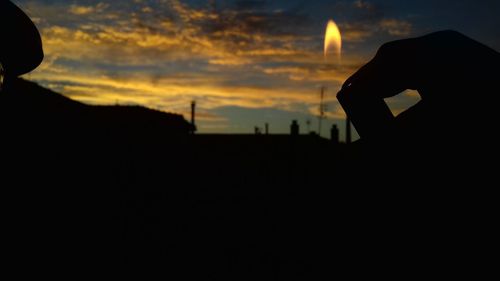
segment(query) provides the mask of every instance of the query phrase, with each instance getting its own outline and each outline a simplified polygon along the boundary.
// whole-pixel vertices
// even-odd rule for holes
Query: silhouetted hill
[[[192,125],[185,120],[181,115],[167,113],[150,109],[140,106],[118,106],[95,106],[91,107],[91,112],[100,120],[104,120],[109,123],[121,128],[142,131],[153,131],[157,130],[158,132],[187,134],[192,130]]]
[[[42,126],[47,129],[54,128],[66,128],[71,130],[86,129],[114,130],[118,134],[117,130],[157,134],[188,134],[193,127],[181,115],[166,113],[138,106],[94,106],[86,105],[63,96],[55,92],[28,81],[18,78],[10,81],[5,91],[0,94],[0,114],[1,122],[8,120],[8,123],[24,127],[35,127]]]

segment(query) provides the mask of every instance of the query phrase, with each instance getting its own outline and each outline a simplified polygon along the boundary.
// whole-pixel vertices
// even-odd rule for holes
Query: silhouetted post
[[[346,119],[346,143],[349,144],[352,142],[351,135],[351,121],[349,115]]]
[[[196,131],[197,130],[195,122],[196,107],[196,103],[197,102],[193,101],[191,103],[191,126],[192,128],[190,132],[192,134],[194,134]]]
[[[195,119],[196,103],[197,102],[193,101],[191,103],[191,123],[194,127],[195,125]]]
[[[322,130],[322,122],[325,116],[325,111],[324,98],[326,87],[322,86],[321,88],[320,97],[320,104],[318,120],[318,135],[321,136]]]
[[[291,135],[294,136],[298,136],[299,134],[299,129],[300,131],[299,125],[297,121],[298,120],[293,120],[291,126]]]
[[[265,134],[268,135],[269,135],[269,123],[265,123]]]
[[[337,126],[337,125],[333,124],[335,125],[332,125],[331,132],[331,140],[334,144],[338,144],[339,142],[339,130]]]

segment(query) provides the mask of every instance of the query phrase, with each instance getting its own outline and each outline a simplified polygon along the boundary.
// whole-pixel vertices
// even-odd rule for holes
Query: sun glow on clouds
[[[46,55],[44,63],[29,78],[75,99],[92,104],[139,104],[166,111],[188,114],[190,100],[196,99],[200,107],[200,129],[213,128],[223,131],[230,126],[231,118],[216,115],[217,109],[229,106],[245,108],[273,108],[295,112],[302,115],[314,113],[317,106],[317,85],[322,84],[337,88],[365,59],[361,56],[344,57],[342,70],[324,64],[320,43],[323,31],[310,29],[305,16],[299,13],[280,10],[263,11],[253,7],[247,9],[229,6],[217,9],[207,5],[197,6],[176,0],[141,1],[73,1],[73,3],[55,2],[49,5],[43,1],[17,1],[36,21],[41,31]],[[343,113],[335,104],[334,92],[326,100],[331,103],[330,117],[342,119]],[[402,32],[397,22],[385,21],[385,28],[394,33]],[[350,32],[356,33],[355,27],[346,31],[347,41]],[[283,120],[283,127],[288,128],[290,120]],[[243,132],[249,132],[253,128],[246,128]]]

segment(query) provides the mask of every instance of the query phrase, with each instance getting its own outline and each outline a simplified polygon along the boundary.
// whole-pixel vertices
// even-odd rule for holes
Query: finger
[[[352,94],[361,95],[370,95],[371,97],[384,98],[391,97],[409,88],[415,88],[415,67],[415,57],[418,53],[416,51],[418,43],[416,39],[407,39],[384,44],[378,51],[376,55],[372,60],[362,67],[343,84],[342,91]]]
[[[394,117],[391,111],[383,99],[397,94],[411,86],[407,79],[401,74],[406,62],[405,58],[406,46],[408,42],[397,41],[383,45],[372,60],[361,68],[352,76],[348,79],[336,97],[350,118],[359,134],[362,138],[367,139],[376,140],[388,135],[393,129],[393,121]]]

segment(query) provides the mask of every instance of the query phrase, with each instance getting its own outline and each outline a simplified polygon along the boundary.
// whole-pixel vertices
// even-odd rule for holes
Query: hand
[[[494,50],[457,32],[451,31],[441,31],[421,37],[391,42],[384,44],[373,59],[359,70],[345,82],[337,97],[362,138],[371,139],[379,139],[402,134],[416,136],[421,136],[428,130],[439,131],[445,135],[455,132],[458,124],[465,125],[464,120],[473,126],[475,118],[483,117],[482,122],[492,122],[491,93],[495,91],[500,65],[500,54]],[[383,100],[401,93],[407,89],[417,90],[423,99],[415,106],[395,118]]]

